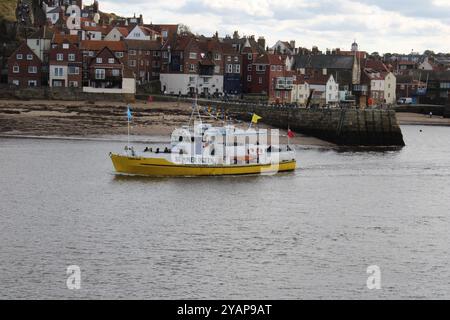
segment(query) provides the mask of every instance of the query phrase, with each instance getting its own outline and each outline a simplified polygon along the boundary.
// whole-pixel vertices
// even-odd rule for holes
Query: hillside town
[[[4,59],[2,77],[3,85],[12,88],[45,87],[58,88],[77,88],[83,92],[109,94],[133,94],[140,92],[188,97],[196,94],[205,98],[236,99],[250,98],[280,104],[312,105],[334,107],[342,106],[377,107],[386,107],[399,103],[411,104],[418,103],[441,104],[447,102],[450,86],[450,57],[437,55],[430,51],[423,54],[413,53],[404,55],[369,53],[361,49],[355,40],[347,49],[327,49],[323,52],[317,47],[309,49],[298,46],[294,40],[287,41],[281,40],[269,45],[263,36],[241,35],[237,30],[231,35],[220,35],[216,32],[209,35],[193,34],[186,25],[145,23],[142,14],[127,17],[107,16],[100,11],[100,3],[96,0],[93,4],[83,5],[83,0],[40,0],[43,17],[31,14],[29,1],[18,1],[17,13],[18,20],[32,25],[32,32]]]

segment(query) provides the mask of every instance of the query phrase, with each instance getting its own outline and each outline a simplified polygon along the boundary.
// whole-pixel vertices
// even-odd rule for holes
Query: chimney
[[[294,49],[296,48],[296,44],[295,40],[291,40],[290,43],[291,48]]]
[[[258,45],[263,48],[267,47],[266,46],[266,42],[264,37],[259,37],[257,41]]]

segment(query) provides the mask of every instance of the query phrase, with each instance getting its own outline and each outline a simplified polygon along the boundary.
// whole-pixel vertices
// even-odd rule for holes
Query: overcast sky
[[[360,50],[384,53],[388,52],[409,53],[413,50],[419,52],[429,49],[439,52],[450,52],[450,0],[242,0],[99,0],[100,8],[103,12],[113,12],[123,16],[129,16],[142,13],[146,23],[182,23],[190,26],[193,32],[210,36],[217,30],[222,37],[237,30],[243,35],[264,36],[271,47],[277,40],[296,40],[296,45],[309,48],[316,44],[321,50],[336,48],[349,50],[354,38],[359,44]],[[91,0],[84,0],[87,4]]]

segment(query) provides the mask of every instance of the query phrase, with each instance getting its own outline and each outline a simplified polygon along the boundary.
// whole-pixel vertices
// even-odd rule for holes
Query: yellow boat
[[[294,171],[296,167],[295,153],[287,146],[285,151],[279,146],[277,132],[268,136],[268,130],[256,130],[251,128],[245,129],[240,129],[230,125],[218,127],[202,123],[200,115],[198,112],[200,121],[190,125],[175,129],[172,133],[170,150],[167,146],[163,152],[147,148],[141,152],[134,151],[134,147],[126,146],[124,153],[120,154],[109,153],[115,169],[118,173],[151,176],[218,176],[227,175],[274,174],[281,172]],[[131,112],[128,110],[128,117],[131,118]],[[270,144],[266,143],[270,139]]]
[[[242,164],[222,165],[178,164],[170,161],[164,158],[157,158],[153,157],[149,158],[145,157],[110,154],[115,170],[120,173],[150,176],[211,176],[234,175],[263,174],[274,174],[280,172],[294,171],[296,168],[296,160],[285,160],[277,164]]]

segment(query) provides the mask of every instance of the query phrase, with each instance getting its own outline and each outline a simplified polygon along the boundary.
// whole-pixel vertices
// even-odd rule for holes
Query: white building
[[[128,29],[123,27],[115,27],[105,36],[104,40],[107,41],[120,41],[126,38],[129,34]]]
[[[131,40],[151,40],[156,41],[158,37],[159,34],[157,32],[146,27],[141,26],[137,25],[131,30],[126,38],[126,39]]]
[[[293,85],[293,88],[291,92],[291,101],[298,104],[303,105],[307,103],[308,98],[310,94],[310,85],[306,82],[302,82],[304,83],[298,83]]]
[[[394,104],[396,101],[396,77],[392,72],[388,72],[390,73],[385,74],[384,79],[385,80],[384,87],[384,96],[387,104]]]
[[[62,65],[50,65],[49,68],[49,86],[52,87],[63,87],[67,86],[68,80],[68,66]]]
[[[52,25],[56,24],[59,19],[60,19],[61,9],[60,7],[47,7],[46,16],[48,18],[46,19],[51,21]]]
[[[289,41],[291,42],[284,41],[278,40],[275,45],[271,47],[271,51],[275,53],[285,54],[289,55],[293,55],[296,54],[295,41],[293,40]]]
[[[161,91],[170,94],[179,94],[186,95],[190,93],[195,93],[197,89],[199,93],[211,94],[218,93],[223,94],[223,85],[224,79],[223,75],[204,76],[196,74],[166,74],[162,73],[160,76],[161,87]]]
[[[418,68],[419,70],[423,70],[432,71],[433,69],[433,65],[429,62],[429,58],[427,57],[425,57],[424,61],[420,64],[419,64]]]
[[[53,35],[54,34],[50,31],[44,25],[44,27],[30,36],[27,40],[27,44],[30,49],[38,56],[41,61],[44,61],[44,54],[49,52]]]
[[[326,84],[325,96],[326,104],[329,105],[337,104],[339,101],[339,85],[335,80],[333,76],[334,75],[331,75]]]

